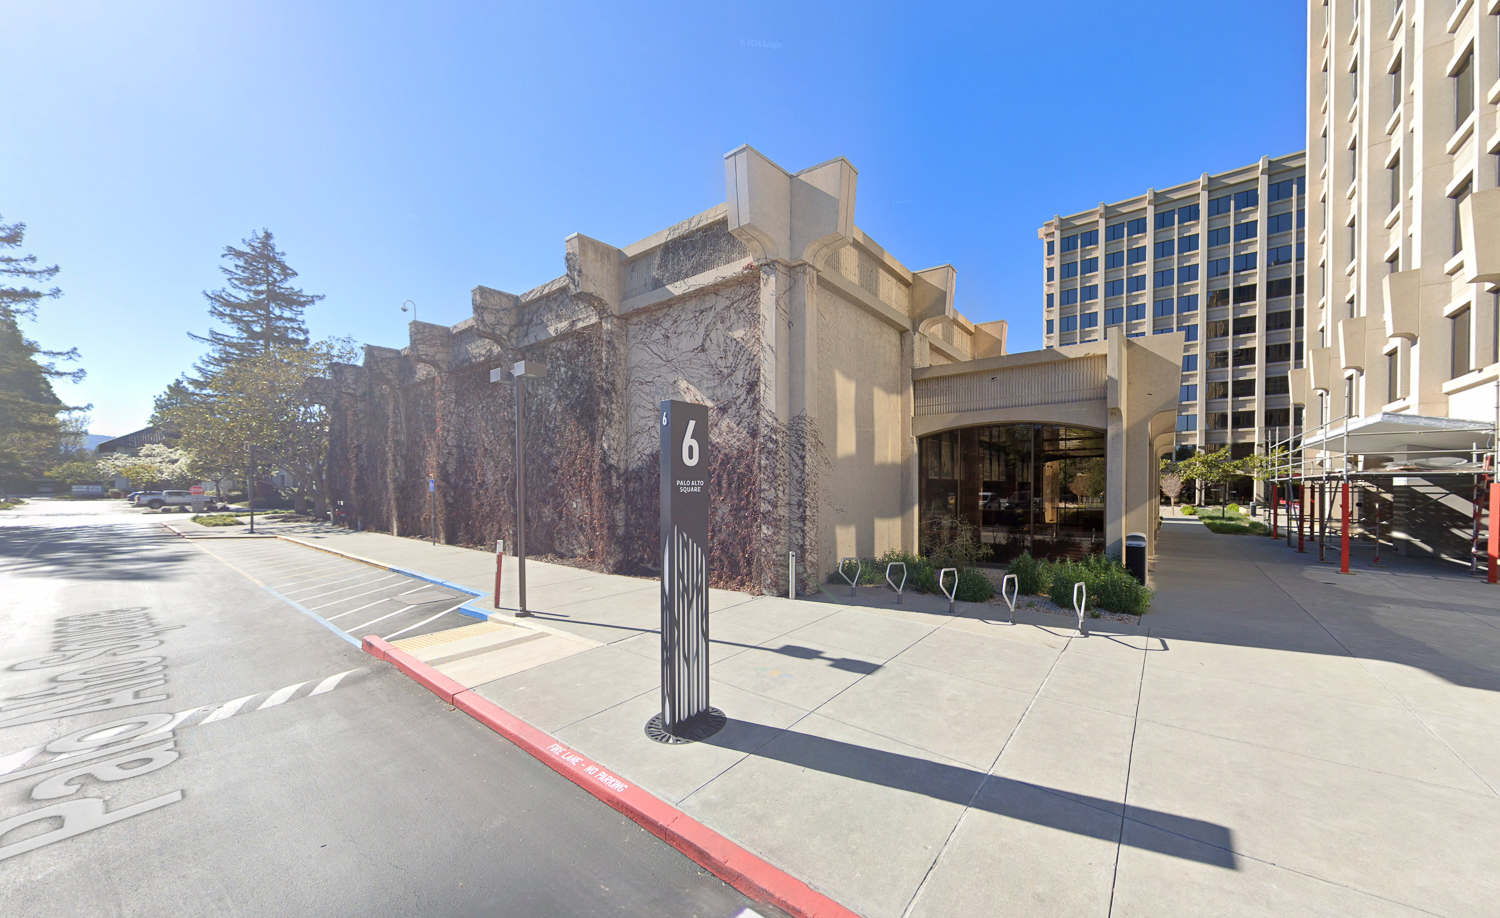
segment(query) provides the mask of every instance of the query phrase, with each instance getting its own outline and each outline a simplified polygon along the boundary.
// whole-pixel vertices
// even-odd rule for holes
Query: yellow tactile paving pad
[[[482,622],[471,625],[435,632],[393,642],[391,645],[403,650],[412,651],[513,628],[515,626],[490,622]]]

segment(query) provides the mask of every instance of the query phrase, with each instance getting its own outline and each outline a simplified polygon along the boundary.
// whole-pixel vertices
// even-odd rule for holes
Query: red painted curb
[[[377,636],[371,635],[363,638],[362,647],[369,653],[372,649],[380,651],[375,655],[392,663],[414,680],[423,685],[450,704],[454,703],[454,696],[469,691],[466,687],[423,663],[404,651],[397,648]]]
[[[663,840],[747,896],[801,918],[860,918],[857,914],[758,857],[646,791],[630,783],[495,704],[375,636],[367,636],[362,643],[364,651],[392,663],[410,677]]]

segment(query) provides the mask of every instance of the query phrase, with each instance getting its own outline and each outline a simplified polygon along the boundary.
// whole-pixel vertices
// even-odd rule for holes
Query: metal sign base
[[[679,732],[675,734],[667,730],[663,725],[663,717],[659,713],[650,719],[645,727],[646,736],[656,742],[672,745],[699,742],[707,739],[721,730],[727,723],[727,716],[721,711],[711,706],[700,714],[680,726]]]

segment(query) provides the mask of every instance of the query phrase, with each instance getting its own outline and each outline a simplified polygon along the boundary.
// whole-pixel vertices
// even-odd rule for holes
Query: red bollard
[[[1490,484],[1489,509],[1488,558],[1488,573],[1487,582],[1492,584],[1500,583],[1500,525],[1497,525],[1497,517],[1500,517],[1500,482]]]
[[[495,608],[500,608],[500,598],[502,579],[502,570],[504,554],[504,540],[497,541],[494,598],[493,603]]]
[[[1279,508],[1277,487],[1275,483],[1271,484],[1271,499],[1270,503],[1271,511],[1271,536],[1273,539],[1278,538],[1278,515]]]
[[[1326,482],[1320,482],[1314,497],[1314,510],[1312,528],[1318,543],[1319,555],[1319,563],[1325,563],[1326,519],[1326,511],[1327,495]]]
[[[1341,495],[1342,511],[1341,560],[1340,574],[1349,574],[1350,524],[1350,494],[1348,481],[1343,481]]]

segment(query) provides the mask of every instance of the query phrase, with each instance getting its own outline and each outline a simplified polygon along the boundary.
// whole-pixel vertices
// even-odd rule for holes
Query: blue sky
[[[65,400],[94,403],[94,432],[118,435],[145,424],[152,398],[201,354],[185,333],[208,328],[203,290],[221,286],[219,251],[268,226],[307,290],[328,297],[308,313],[311,332],[400,347],[406,340],[402,300],[416,301],[420,319],[453,324],[469,315],[469,289],[478,284],[519,292],[562,274],[563,238],[575,231],[621,246],[723,201],[722,154],[746,142],[793,171],[843,154],[860,170],[856,223],[911,268],[955,264],[959,309],[974,320],[1009,319],[1012,351],[1040,347],[1038,226],[1048,218],[1304,147],[1305,4],[1279,0],[1248,4],[1187,2],[1039,4],[719,3],[179,3],[58,0],[0,8],[0,43],[11,96],[0,124],[0,216],[28,223],[27,250],[60,267],[63,293],[27,331],[50,348],[80,347],[88,380],[59,387]]]

